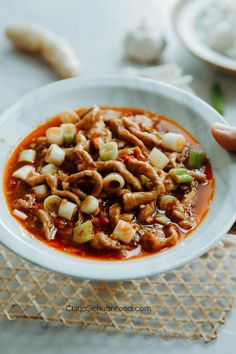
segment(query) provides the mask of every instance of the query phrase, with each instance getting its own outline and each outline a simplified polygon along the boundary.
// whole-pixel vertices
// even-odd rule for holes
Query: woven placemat
[[[190,339],[203,338],[206,342],[216,338],[219,327],[225,322],[227,313],[231,310],[233,300],[236,293],[236,274],[235,270],[236,254],[236,243],[233,236],[227,236],[218,245],[203,256],[179,269],[151,278],[121,282],[99,282],[77,279],[56,274],[33,265],[0,246],[0,315],[12,320],[17,318],[40,319],[46,322],[60,322],[65,325],[76,323],[86,327],[91,326],[105,330],[125,331],[135,333],[142,331],[151,334],[173,337],[182,337]]]

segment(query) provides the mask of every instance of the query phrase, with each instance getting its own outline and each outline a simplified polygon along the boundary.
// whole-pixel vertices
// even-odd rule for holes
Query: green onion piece
[[[61,202],[61,198],[60,197],[55,195],[50,195],[52,196],[48,196],[44,201],[43,205],[44,209],[53,212],[57,212],[59,208]]]
[[[188,170],[184,168],[174,168],[169,171],[169,173],[170,175],[176,183],[189,183],[193,181],[194,179],[193,177],[188,174]]]
[[[191,183],[194,179],[193,177],[187,174],[185,175],[177,175],[175,179],[174,179],[176,183]]]
[[[214,83],[211,88],[211,99],[213,107],[222,115],[224,115],[224,102],[222,88],[219,83]]]
[[[161,224],[166,225],[170,223],[170,219],[164,215],[157,215],[156,217],[156,221]]]
[[[73,229],[73,241],[77,243],[82,244],[88,242],[93,239],[94,234],[92,222],[90,220],[78,225],[74,228]]]
[[[175,176],[178,175],[183,175],[188,174],[188,170],[185,168],[174,168],[170,170],[169,173],[171,176],[171,178],[173,174]]]
[[[118,147],[116,142],[108,142],[110,143],[105,143],[104,145],[100,147],[99,152],[99,156],[102,161],[113,160],[117,158],[118,154]]]
[[[70,146],[74,144],[76,133],[76,128],[74,124],[70,123],[65,123],[60,125],[63,131],[63,141],[65,146]]]
[[[70,146],[74,144],[75,137],[75,133],[72,131],[65,131],[63,136],[64,142],[64,143],[66,146]]]
[[[151,179],[145,176],[146,175],[141,175],[140,177],[140,181],[142,185],[145,185],[149,183],[150,181],[151,183]]]
[[[201,168],[204,164],[206,156],[205,152],[194,150],[190,149],[189,152],[188,157],[186,163],[188,168]]]

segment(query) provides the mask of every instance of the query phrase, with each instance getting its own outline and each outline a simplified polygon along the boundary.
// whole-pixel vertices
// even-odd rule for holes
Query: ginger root
[[[23,24],[19,25],[13,25],[6,28],[6,35],[8,38],[16,48],[36,55],[42,58],[45,62],[49,64],[54,71],[62,78],[66,78],[78,76],[80,67],[80,63],[73,50],[69,42],[64,38],[57,35],[45,28],[38,25]]]

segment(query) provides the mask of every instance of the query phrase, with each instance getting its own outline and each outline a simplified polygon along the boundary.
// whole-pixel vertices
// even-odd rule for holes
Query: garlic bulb
[[[162,32],[160,27],[152,23],[142,22],[138,27],[128,32],[125,38],[124,43],[124,48],[127,56],[131,59],[139,63],[149,63],[153,62],[158,61],[166,43]]]

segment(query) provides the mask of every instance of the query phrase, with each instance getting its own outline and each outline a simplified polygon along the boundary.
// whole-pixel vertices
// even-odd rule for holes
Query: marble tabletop
[[[56,76],[42,63],[34,58],[18,53],[11,48],[4,35],[4,28],[9,24],[24,22],[35,22],[46,26],[56,32],[69,38],[73,43],[82,63],[82,75],[105,74],[113,74],[119,72],[120,68],[128,64],[123,54],[122,42],[125,32],[137,24],[141,19],[148,17],[152,20],[163,20],[168,38],[168,44],[162,59],[163,63],[176,62],[182,67],[184,73],[194,75],[192,87],[196,93],[205,100],[209,102],[209,90],[212,82],[217,81],[221,83],[223,89],[226,106],[226,118],[231,124],[236,124],[236,105],[235,96],[236,78],[218,72],[190,55],[179,43],[168,22],[168,12],[174,0],[43,0],[8,0],[0,3],[0,113],[24,94],[38,87],[57,80]],[[27,350],[33,354],[73,353],[78,352],[87,354],[94,353],[129,353],[134,352],[138,354],[147,351],[151,353],[163,353],[167,351],[172,354],[185,353],[222,353],[224,349],[230,354],[235,352],[234,345],[236,338],[236,308],[230,313],[226,323],[219,331],[218,339],[211,343],[207,344],[197,341],[188,341],[181,339],[169,340],[139,335],[128,336],[123,334],[109,335],[101,332],[74,326],[67,328],[62,326],[24,320],[11,321],[0,319],[0,353],[21,354]]]

